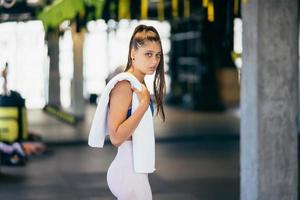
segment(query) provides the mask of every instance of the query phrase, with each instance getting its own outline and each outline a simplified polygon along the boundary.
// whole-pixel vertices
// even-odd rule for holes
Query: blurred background
[[[111,77],[121,71],[126,64],[130,37],[135,27],[140,23],[154,26],[161,36],[164,55],[167,88],[165,102],[166,121],[162,122],[161,118],[155,118],[156,150],[157,171],[149,176],[154,199],[160,200],[239,199],[240,170],[239,166],[240,102],[240,73],[242,66],[242,31],[241,4],[248,1],[236,0],[219,1],[215,0],[0,0],[0,69],[1,73],[0,120],[0,199],[114,199],[108,188],[106,181],[106,172],[117,151],[108,141],[103,149],[93,149],[87,146],[88,133],[96,107],[98,97]],[[152,95],[153,76],[148,76],[146,83]]]

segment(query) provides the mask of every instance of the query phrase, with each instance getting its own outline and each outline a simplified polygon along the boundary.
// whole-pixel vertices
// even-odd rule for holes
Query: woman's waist
[[[118,154],[128,153],[132,154],[132,140],[125,140],[118,148]]]

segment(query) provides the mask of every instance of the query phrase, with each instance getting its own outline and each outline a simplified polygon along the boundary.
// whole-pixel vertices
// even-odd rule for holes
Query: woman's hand
[[[148,90],[144,84],[142,84],[142,89],[141,91],[137,89],[132,86],[132,90],[137,94],[139,101],[141,105],[145,106],[145,108],[149,108],[148,107],[150,103],[150,94]]]
[[[112,90],[110,94],[109,106],[108,115],[108,127],[109,131],[110,139],[113,145],[118,146],[120,145],[133,134],[138,125],[143,117],[143,116],[149,107],[150,95],[146,87],[144,85],[141,91],[132,88],[131,84],[128,81],[125,80],[118,82]],[[136,93],[140,102],[136,110],[132,113],[130,117],[127,117],[128,109],[132,103],[132,96],[134,91]]]

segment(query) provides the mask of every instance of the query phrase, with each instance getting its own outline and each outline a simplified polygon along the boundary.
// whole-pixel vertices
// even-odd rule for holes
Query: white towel
[[[140,173],[151,173],[155,171],[155,139],[154,134],[153,119],[151,110],[150,105],[147,110],[143,116],[132,136],[133,148],[133,160],[134,168],[135,172]],[[91,129],[89,135],[88,142],[89,146],[94,147],[103,148],[105,138],[108,133],[107,121],[108,109],[109,95],[111,91],[117,82],[124,80],[128,80],[133,87],[139,90],[142,88],[141,84],[136,77],[131,74],[127,72],[122,72],[111,79],[104,89],[99,100],[97,108],[92,122]],[[132,99],[132,114],[138,108],[139,102],[137,95],[133,92]]]

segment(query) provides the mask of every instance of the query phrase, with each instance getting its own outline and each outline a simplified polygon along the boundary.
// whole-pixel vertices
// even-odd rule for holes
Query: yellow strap
[[[172,15],[174,18],[178,17],[178,0],[172,0]]]
[[[208,21],[210,22],[214,22],[214,6],[213,1],[209,1],[208,6]]]
[[[239,0],[234,0],[234,15],[237,16],[239,11]]]
[[[189,16],[190,18],[190,0],[184,0],[184,17],[188,18]]]
[[[158,19],[159,21],[163,21],[165,19],[164,12],[164,0],[159,0],[158,5],[157,3],[158,13]]]
[[[142,0],[141,3],[141,19],[147,19],[148,17],[148,0]]]
[[[206,7],[207,9],[208,5],[209,0],[202,0],[202,5],[205,9]]]
[[[119,21],[121,19],[130,19],[130,0],[119,0],[118,16]]]

